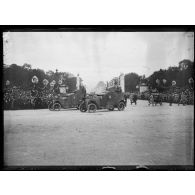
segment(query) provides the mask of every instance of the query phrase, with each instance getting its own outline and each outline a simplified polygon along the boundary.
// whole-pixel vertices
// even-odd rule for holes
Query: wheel
[[[91,102],[88,106],[88,112],[92,112],[91,113],[96,111],[97,109],[97,108],[96,104],[92,103]]]
[[[51,102],[50,104],[49,102],[48,109],[51,111],[55,110],[53,108],[53,102]]]
[[[118,109],[119,111],[123,111],[125,108],[125,104],[122,102],[121,101],[118,105]]]
[[[112,104],[108,109],[109,111],[113,111],[114,110],[114,106]]]
[[[58,103],[54,103],[53,108],[53,110],[58,111],[60,111],[61,107],[62,106]]]
[[[86,112],[87,111],[87,107],[85,102],[82,102],[79,107],[79,110],[82,112]]]

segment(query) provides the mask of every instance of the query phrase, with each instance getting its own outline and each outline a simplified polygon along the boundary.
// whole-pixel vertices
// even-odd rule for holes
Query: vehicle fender
[[[88,106],[90,103],[93,103],[97,106],[97,110],[99,107],[96,101],[92,100],[88,100],[87,103]]]

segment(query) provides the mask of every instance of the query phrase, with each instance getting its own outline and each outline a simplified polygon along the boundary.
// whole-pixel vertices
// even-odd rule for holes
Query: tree
[[[134,73],[129,73],[125,75],[125,91],[128,92],[136,91],[136,87],[139,83],[140,79],[140,76],[138,74]]]

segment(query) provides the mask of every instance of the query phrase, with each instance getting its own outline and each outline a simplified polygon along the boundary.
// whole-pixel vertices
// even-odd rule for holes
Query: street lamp
[[[194,82],[193,78],[191,76],[188,80],[188,81],[190,84]]]
[[[160,84],[160,80],[158,79],[156,79],[156,83],[159,85]]]
[[[165,85],[167,81],[166,79],[163,79],[163,84]]]
[[[188,80],[189,83],[191,88],[193,89],[194,87],[194,81],[192,77],[191,76]]]
[[[173,80],[172,82],[172,86],[175,86],[176,85],[176,81]]]
[[[60,85],[62,84],[62,80],[60,79],[58,82],[59,86]]]
[[[46,79],[43,80],[43,85],[46,86],[48,85],[49,81]]]
[[[6,86],[9,86],[10,85],[10,81],[8,79],[6,82]]]
[[[33,76],[32,79],[32,83],[35,85],[32,87],[36,88],[35,87],[38,82],[39,81],[37,76]]]

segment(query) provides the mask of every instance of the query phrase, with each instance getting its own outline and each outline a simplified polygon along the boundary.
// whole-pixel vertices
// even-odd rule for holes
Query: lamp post
[[[62,85],[62,81],[61,78],[58,82],[59,85]]]
[[[36,83],[37,85],[39,81],[37,76],[33,76],[32,78],[33,88],[37,87],[36,86]]]
[[[8,79],[6,82],[6,86],[9,86],[10,85],[10,81]]]
[[[192,77],[191,76],[188,80],[189,84],[192,89],[194,88],[194,81]]]
[[[173,80],[172,82],[172,86],[176,86],[176,81]]]
[[[48,85],[49,81],[46,79],[43,80],[43,85],[46,86]]]

